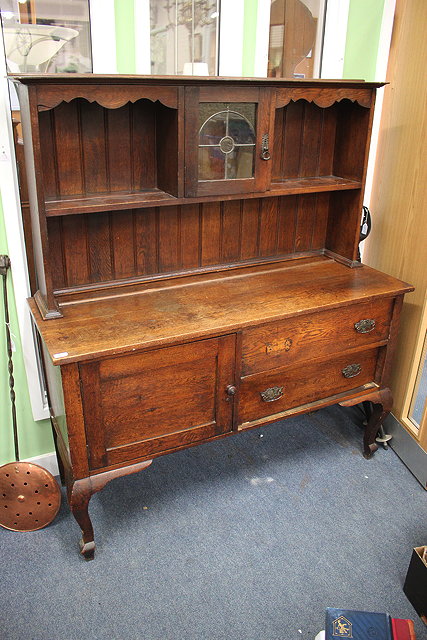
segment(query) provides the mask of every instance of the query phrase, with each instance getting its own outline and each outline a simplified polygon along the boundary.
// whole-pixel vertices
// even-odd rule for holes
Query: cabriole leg
[[[393,397],[389,388],[384,388],[360,397],[356,397],[346,401],[340,402],[340,406],[353,406],[362,402],[364,406],[368,418],[364,433],[363,444],[363,454],[366,459],[371,458],[373,454],[378,448],[375,439],[378,432],[384,420],[391,410],[393,403]]]
[[[82,537],[80,545],[80,551],[86,560],[93,560],[95,551],[94,533],[92,523],[88,511],[89,502],[93,494],[101,490],[107,483],[116,478],[135,473],[147,468],[152,462],[152,460],[148,460],[128,466],[99,473],[92,476],[74,481],[69,492],[69,502],[71,510],[82,531]]]
[[[90,478],[84,479],[75,481],[72,487],[69,501],[71,510],[82,531],[82,537],[80,543],[80,552],[86,560],[93,560],[95,551],[94,533],[92,523],[88,511],[89,501],[93,494]]]

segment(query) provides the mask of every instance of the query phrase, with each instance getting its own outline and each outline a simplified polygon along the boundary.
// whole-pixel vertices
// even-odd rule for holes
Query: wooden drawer
[[[300,316],[243,331],[242,354],[243,362],[242,375],[248,375],[289,365],[302,361],[329,355],[331,353],[337,353],[388,339],[393,299],[385,299],[372,302],[341,307],[336,309]],[[374,320],[374,325],[368,322],[356,328],[356,323],[364,320]]]
[[[280,369],[267,373],[253,375],[242,379],[239,396],[239,424],[253,421],[266,416],[272,415],[346,391],[374,381],[378,352],[378,348],[365,351],[352,353],[335,357],[329,360],[300,364],[290,368]]]
[[[139,354],[126,355],[80,365],[85,423],[90,458],[89,463],[92,470],[148,456],[206,439],[231,430],[233,402],[226,392],[227,385],[232,385],[234,381],[234,363],[235,335],[230,335],[182,345],[168,347]]]

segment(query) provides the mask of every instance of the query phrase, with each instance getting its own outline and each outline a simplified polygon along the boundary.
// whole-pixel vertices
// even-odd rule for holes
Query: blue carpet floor
[[[0,529],[1,572],[0,640],[251,640],[312,640],[323,626],[326,606],[389,612],[394,617],[414,618],[418,640],[427,637],[426,629],[401,590],[413,547],[427,543],[427,494],[392,451],[380,449],[370,462],[362,458],[360,416],[357,409],[330,408],[157,459],[147,471],[112,482],[90,501],[97,545],[95,561],[86,563],[78,554],[79,530],[64,500],[56,521],[40,532],[15,533]]]

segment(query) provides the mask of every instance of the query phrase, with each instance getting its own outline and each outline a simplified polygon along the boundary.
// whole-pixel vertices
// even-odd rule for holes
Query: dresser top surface
[[[80,85],[85,84],[117,85],[125,84],[178,85],[228,85],[261,86],[265,85],[283,87],[340,87],[377,88],[383,86],[384,82],[366,82],[360,79],[306,79],[258,77],[252,78],[209,76],[174,76],[132,75],[114,74],[116,75],[94,74],[38,74],[29,73],[25,74],[10,74],[9,78],[13,81],[25,84],[41,85],[76,84]]]
[[[63,318],[43,321],[33,299],[30,300],[30,307],[48,351],[55,365],[92,359],[211,336],[234,332],[242,328],[383,297],[389,297],[410,291],[412,287],[403,282],[366,266],[351,269],[328,258],[320,256],[315,258],[304,258],[287,263],[280,263],[205,275],[155,282],[142,289],[132,291],[124,287],[115,294],[99,292],[95,299],[62,304]]]

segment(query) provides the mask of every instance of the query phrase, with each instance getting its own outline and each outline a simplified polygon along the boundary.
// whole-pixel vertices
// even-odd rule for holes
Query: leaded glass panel
[[[199,153],[199,180],[217,180],[250,178],[254,177],[256,107],[255,103],[201,103],[200,108]]]

